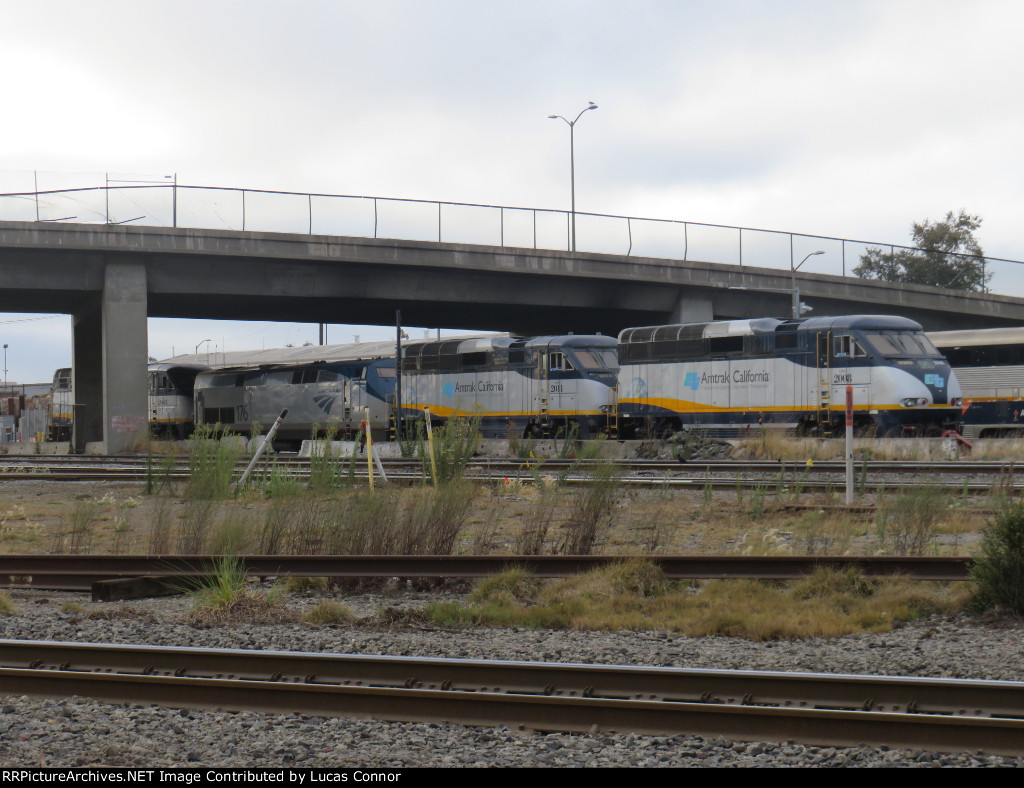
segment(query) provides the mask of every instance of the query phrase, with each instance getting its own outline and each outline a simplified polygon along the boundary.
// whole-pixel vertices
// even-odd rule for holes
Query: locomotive
[[[698,427],[710,435],[734,437],[762,424],[786,428],[801,434],[830,435],[844,423],[846,386],[852,387],[855,426],[863,434],[892,435],[928,435],[956,427],[963,398],[956,375],[916,322],[902,317],[857,315],[798,319],[765,318],[629,328],[619,334],[619,420],[623,436],[667,435],[684,428]]]
[[[507,336],[411,343],[404,348],[402,375],[402,419],[423,420],[429,408],[430,418],[442,421],[453,416],[478,418],[483,437],[535,436],[540,437],[574,436],[589,438],[610,431],[615,421],[615,389],[618,373],[615,338],[599,335],[566,335],[525,338]]]

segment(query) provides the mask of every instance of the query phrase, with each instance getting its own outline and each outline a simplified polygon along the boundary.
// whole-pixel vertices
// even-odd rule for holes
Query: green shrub
[[[977,588],[973,602],[976,609],[983,610],[1002,608],[1019,615],[1024,613],[1024,504],[1015,504],[999,514],[993,522],[984,529],[981,544],[981,551],[970,571]]]
[[[196,430],[188,441],[188,448],[190,475],[185,492],[186,498],[201,499],[223,499],[231,496],[231,482],[240,451],[232,445],[228,435],[217,438],[218,428],[207,425],[197,425]]]

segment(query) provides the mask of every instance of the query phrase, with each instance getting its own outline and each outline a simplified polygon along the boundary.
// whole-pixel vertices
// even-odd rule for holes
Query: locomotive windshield
[[[592,370],[609,369],[613,370],[618,369],[617,356],[615,351],[610,349],[575,349],[574,354],[579,365],[586,369]]]
[[[884,356],[915,356],[942,357],[940,353],[923,332],[891,331],[870,332],[865,334],[866,339],[876,352]]]

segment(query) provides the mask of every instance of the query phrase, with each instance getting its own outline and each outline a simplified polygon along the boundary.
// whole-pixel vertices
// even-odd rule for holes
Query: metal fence
[[[869,247],[891,252],[915,247],[794,232],[687,221],[548,209],[354,195],[292,192],[230,187],[193,186],[171,182],[114,183],[107,177],[105,185],[0,193],[0,219],[47,222],[69,222],[262,231],[463,243],[552,250],[570,250],[575,222],[577,251],[732,264],[849,276]],[[1002,258],[978,258],[991,276],[991,292],[1019,293],[1024,277],[1024,262]]]

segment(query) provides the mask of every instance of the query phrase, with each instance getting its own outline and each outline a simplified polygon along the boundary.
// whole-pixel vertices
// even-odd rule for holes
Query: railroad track
[[[77,591],[91,591],[97,602],[179,591],[193,578],[210,576],[222,556],[43,555],[0,555],[0,587]],[[624,556],[245,556],[238,559],[250,577],[390,578],[395,577],[476,578],[494,575],[514,566],[544,578],[567,577],[631,558]],[[968,579],[972,559],[963,557],[802,556],[634,556],[658,565],[669,579],[795,579],[821,568],[842,569],[853,568],[869,576],[902,575],[916,580],[961,581]]]
[[[1012,756],[1024,755],[1024,682],[1010,682],[689,669],[476,660],[461,660],[2,640],[0,644],[0,693],[62,698],[77,695],[115,703],[135,702],[175,707],[361,717],[386,720],[517,726],[546,731],[588,732],[594,728],[657,735],[685,734],[748,741],[793,741],[820,746],[882,745],[954,752],[975,751]]]
[[[845,471],[843,462],[827,461],[800,463],[749,461],[678,462],[657,460],[622,460],[615,462],[622,472],[621,484],[629,486],[695,487],[716,489],[769,487],[789,492],[793,490],[833,490],[843,483]],[[856,484],[861,491],[891,488],[895,482],[902,487],[931,487],[969,493],[989,492],[995,482],[1006,491],[1024,490],[1024,478],[1018,478],[1013,463],[977,462],[861,461],[855,464]],[[114,481],[137,482],[170,480],[182,481],[190,477],[187,462],[178,459],[171,465],[147,464],[146,457],[32,457],[8,457],[0,461],[0,480],[69,481]],[[590,482],[595,461],[476,459],[468,464],[465,478],[485,482],[531,482],[538,478],[555,478],[563,484],[584,484]],[[425,474],[420,460],[387,460],[383,462],[389,480],[400,483],[422,483]],[[293,457],[275,457],[274,466],[301,479],[309,478],[310,460]],[[353,479],[364,483],[367,477],[364,461],[353,467]],[[245,463],[238,463],[236,474],[240,475]]]

